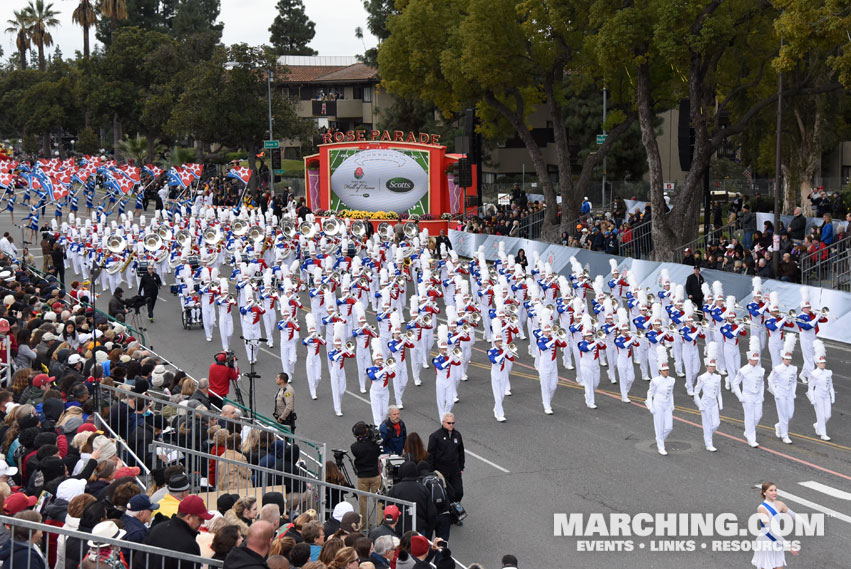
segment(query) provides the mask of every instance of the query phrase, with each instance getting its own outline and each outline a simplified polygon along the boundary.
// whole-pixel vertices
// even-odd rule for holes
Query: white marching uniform
[[[216,309],[215,300],[216,294],[211,283],[203,283],[199,290],[201,309],[201,316],[206,337],[208,341],[212,340],[213,329],[216,325]]]
[[[738,370],[732,382],[732,390],[743,406],[745,427],[744,434],[751,446],[756,446],[756,430],[762,416],[764,395],[764,379],[765,371],[760,365],[754,366],[748,364]]]
[[[508,376],[510,371],[509,363],[515,359],[509,350],[495,347],[488,351],[488,356],[491,362],[491,384],[494,400],[494,416],[499,420],[504,419],[504,414],[503,403],[506,393]]]
[[[721,376],[716,373],[707,372],[698,377],[694,392],[694,401],[701,414],[704,442],[706,449],[714,448],[713,441],[713,435],[720,425],[720,412],[723,408],[721,381]]]
[[[280,356],[283,371],[292,379],[297,357],[296,349],[298,344],[300,327],[296,321],[288,317],[277,322],[276,327],[280,332]]]
[[[321,347],[327,342],[317,334],[312,334],[302,340],[302,344],[307,347],[307,355],[305,364],[309,390],[312,399],[317,399],[316,391],[321,377],[322,361],[320,353]]]
[[[666,440],[672,430],[673,424],[673,412],[674,406],[673,391],[675,383],[675,379],[670,374],[666,377],[660,375],[651,379],[648,391],[646,404],[653,415],[654,421],[654,428],[657,446],[660,451],[664,451]]]
[[[219,324],[220,337],[223,351],[229,351],[230,343],[234,330],[233,320],[231,311],[236,302],[231,300],[227,297],[220,296],[216,298],[215,302],[218,307],[219,316],[218,320]]]
[[[249,363],[256,362],[259,347],[256,341],[260,338],[261,330],[260,319],[261,321],[264,311],[261,306],[253,305],[255,306],[244,306],[239,309],[242,316],[241,324],[242,326],[243,336],[246,340],[245,345],[247,358]]]
[[[769,389],[774,396],[778,418],[778,422],[775,426],[776,435],[780,438],[784,439],[788,437],[788,425],[794,413],[794,407],[796,395],[797,379],[797,366],[781,364],[772,369],[767,378]]]
[[[831,416],[832,405],[835,401],[835,392],[832,377],[832,370],[816,368],[810,372],[810,380],[807,395],[814,407],[816,415],[817,421],[814,425],[817,434],[823,437],[827,437],[826,425]]]

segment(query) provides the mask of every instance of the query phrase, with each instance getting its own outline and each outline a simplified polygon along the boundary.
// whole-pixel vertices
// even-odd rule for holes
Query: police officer
[[[289,383],[289,377],[286,372],[277,373],[276,384],[280,387],[275,397],[275,408],[273,416],[279,424],[285,425],[289,427],[291,432],[295,431],[295,423],[297,416],[294,410],[294,404],[295,396],[293,388]]]

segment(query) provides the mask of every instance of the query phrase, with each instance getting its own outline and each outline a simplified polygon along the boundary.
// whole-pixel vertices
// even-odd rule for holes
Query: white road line
[[[507,474],[510,474],[510,471],[498,465],[493,462],[486,459],[470,451],[465,449],[465,453],[476,458],[485,463]]]
[[[351,396],[371,406],[371,402],[367,399],[359,395],[354,393],[351,391],[347,390],[346,393]]]
[[[823,493],[840,500],[851,501],[851,493],[845,492],[815,481],[806,481],[804,482],[799,482],[799,485]]]
[[[851,517],[801,497],[797,496],[786,491],[779,491],[778,495],[785,500],[791,501],[806,506],[823,513],[828,516],[845,522],[851,524]],[[760,488],[760,485],[755,485],[754,488]]]

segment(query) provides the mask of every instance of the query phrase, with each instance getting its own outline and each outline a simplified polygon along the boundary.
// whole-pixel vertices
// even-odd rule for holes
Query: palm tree
[[[48,29],[58,25],[59,21],[57,17],[60,13],[53,10],[53,4],[49,4],[45,5],[44,0],[30,0],[28,6],[24,8],[24,13],[29,23],[29,36],[38,48],[39,64],[39,70],[44,71],[46,67],[46,63],[44,55],[44,48],[53,46],[53,38]]]
[[[175,146],[166,153],[166,160],[169,165],[176,166],[191,162],[195,159],[195,153],[194,149],[185,147]]]
[[[80,3],[74,11],[72,15],[72,21],[83,28],[84,48],[84,58],[88,60],[90,53],[89,27],[90,28],[96,25],[98,12],[91,0],[80,0]]]
[[[30,48],[31,44],[28,31],[29,27],[29,22],[24,11],[14,11],[14,19],[7,20],[8,26],[5,31],[16,36],[16,45],[20,60],[20,65],[21,69],[26,69],[26,53]]]
[[[115,31],[118,21],[127,19],[128,17],[127,0],[100,0],[98,6],[101,16],[110,20],[109,32],[110,40],[114,31]]]
[[[118,144],[117,149],[124,157],[134,158],[136,165],[153,161],[160,153],[165,152],[166,147],[160,143],[160,139],[156,138],[149,145],[147,136],[138,134],[132,138],[126,135]],[[190,161],[190,158],[184,161]]]

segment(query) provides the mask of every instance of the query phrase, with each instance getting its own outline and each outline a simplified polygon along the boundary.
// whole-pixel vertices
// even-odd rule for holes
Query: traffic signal
[[[458,162],[458,183],[460,187],[467,188],[471,187],[473,185],[472,174],[472,161],[468,158],[461,158]]]
[[[282,170],[282,161],[281,148],[271,149],[271,166],[272,170]]]

